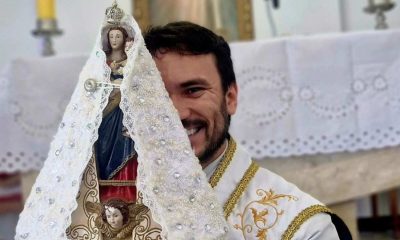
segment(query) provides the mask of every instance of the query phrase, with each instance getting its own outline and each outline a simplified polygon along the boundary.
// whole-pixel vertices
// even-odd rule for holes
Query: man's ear
[[[227,109],[227,111],[229,115],[233,115],[236,111],[237,106],[238,88],[236,83],[232,83],[228,88],[227,92],[225,94],[225,98]]]

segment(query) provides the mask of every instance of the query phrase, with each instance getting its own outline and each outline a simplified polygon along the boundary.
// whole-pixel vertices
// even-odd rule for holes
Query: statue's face
[[[123,217],[119,209],[112,207],[106,207],[106,215],[107,221],[112,228],[118,229],[122,228],[123,224]]]
[[[123,33],[119,30],[111,30],[109,33],[109,42],[113,50],[120,50],[123,46],[124,39],[123,38]]]

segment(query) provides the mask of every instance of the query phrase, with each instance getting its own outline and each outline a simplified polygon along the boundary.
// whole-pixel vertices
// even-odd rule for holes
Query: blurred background
[[[257,40],[262,39],[269,39],[275,36],[307,35],[321,33],[373,30],[376,24],[375,15],[365,13],[364,8],[368,6],[368,0],[323,0],[315,1],[309,0],[287,1],[281,0],[277,9],[273,8],[272,1],[261,0],[243,1],[243,6],[237,6],[234,0],[228,1],[219,1],[238,9],[244,8],[249,1],[250,3],[251,18],[250,20],[253,25],[253,38]],[[90,0],[82,1],[76,0],[64,1],[55,1],[55,17],[59,27],[63,32],[62,36],[53,38],[54,48],[58,55],[78,53],[89,53],[95,40],[105,10],[110,4],[111,0]],[[20,57],[33,57],[41,55],[41,40],[33,36],[32,32],[36,27],[37,14],[36,1],[22,0],[15,1],[5,0],[2,1],[0,26],[1,30],[0,42],[1,50],[0,66],[3,66],[12,59]],[[385,13],[390,28],[398,28],[400,23],[400,10],[397,6]],[[181,12],[189,12],[179,6],[180,2],[186,2],[177,0],[162,1],[150,1],[137,1],[140,2],[149,2],[148,8],[152,8],[151,2],[162,5],[166,2],[165,10],[171,7],[180,9]],[[134,14],[134,0],[118,0],[119,5],[128,12]],[[235,13],[230,12],[226,15],[232,18],[236,17]],[[159,13],[154,11],[153,18],[158,18]],[[225,5],[221,5],[220,9],[226,9]],[[175,18],[167,18],[164,23]],[[159,7],[161,13],[164,7]],[[213,14],[210,10],[207,14]],[[272,18],[274,23],[270,24]]]

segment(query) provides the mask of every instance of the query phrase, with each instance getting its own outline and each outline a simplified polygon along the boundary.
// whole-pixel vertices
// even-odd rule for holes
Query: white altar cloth
[[[255,158],[270,157],[280,157],[309,154],[354,151],[394,146],[400,143],[400,30],[391,30],[340,34],[334,34],[306,37],[294,37],[282,39],[231,44],[232,52],[239,88],[239,104],[237,114],[233,117],[231,132],[248,150]]]
[[[256,158],[271,157],[282,157],[309,154],[354,151],[380,148],[400,145],[400,80],[400,30],[379,31],[286,38],[263,41],[257,41],[231,44],[232,52],[239,90],[239,104],[237,113],[233,116],[230,133]],[[48,149],[76,83],[86,57],[82,56],[64,56],[58,57],[14,60],[0,77],[0,172],[10,172],[34,170],[40,169],[47,154]]]
[[[87,56],[66,56],[64,57],[32,58],[33,59],[19,59],[12,61],[0,76],[0,172],[12,173],[18,171],[25,172],[31,170],[38,170],[42,167],[43,163],[46,158],[50,143],[57,129],[59,123],[78,79],[79,74],[83,65],[86,60]]]

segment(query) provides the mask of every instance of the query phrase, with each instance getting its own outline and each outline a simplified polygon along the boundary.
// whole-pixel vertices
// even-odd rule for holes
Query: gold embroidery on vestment
[[[224,214],[226,219],[228,218],[236,204],[239,200],[244,191],[246,190],[250,182],[256,173],[259,168],[259,167],[256,163],[252,162],[248,169],[246,171],[239,183],[231,194],[228,200],[224,205],[223,210],[224,208]]]
[[[229,197],[223,208],[225,218],[227,219],[238,201],[243,193],[244,192],[257,171],[259,166],[253,162],[250,166],[246,171],[239,183]],[[228,146],[226,151],[222,159],[217,168],[214,172],[209,181],[211,186],[214,188],[218,183],[226,171],[232,160],[236,149],[237,145],[233,138],[230,138],[228,142]]]
[[[256,194],[261,197],[259,200],[252,201],[247,204],[242,213],[237,214],[240,219],[240,224],[234,224],[234,228],[242,231],[244,239],[248,239],[245,233],[250,234],[255,230],[257,239],[262,240],[266,240],[267,238],[268,231],[274,227],[277,223],[280,217],[284,214],[284,210],[279,209],[279,200],[286,198],[290,201],[292,200],[296,201],[299,199],[296,197],[291,195],[281,194],[277,194],[271,189],[268,191],[261,189],[256,190]],[[250,224],[246,224],[245,221],[247,215],[251,214],[253,222]]]
[[[303,223],[311,217],[319,213],[333,213],[330,209],[325,206],[321,205],[313,205],[305,209],[299,214],[296,217],[291,223],[285,232],[282,236],[282,240],[288,240],[292,239],[297,230],[298,230]]]
[[[230,164],[233,158],[233,156],[236,150],[236,143],[233,139],[232,137],[231,137],[228,142],[228,146],[226,151],[222,159],[217,168],[214,172],[209,181],[210,184],[213,189],[218,183],[222,177],[226,170]]]

